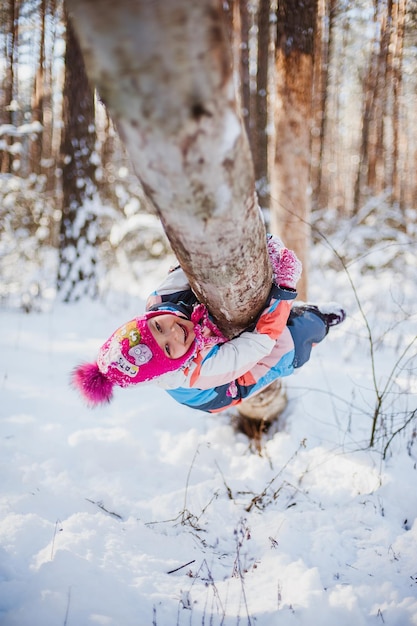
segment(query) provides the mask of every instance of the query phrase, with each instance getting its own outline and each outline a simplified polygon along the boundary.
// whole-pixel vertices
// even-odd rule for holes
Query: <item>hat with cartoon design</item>
[[[180,312],[170,310],[151,311],[128,322],[116,330],[100,349],[97,362],[83,364],[74,369],[72,376],[72,382],[89,404],[94,405],[110,401],[112,397],[114,384],[123,387],[149,381],[166,373],[177,370],[193,356],[195,349],[194,342],[184,355],[176,359],[169,358],[155,340],[148,326],[148,320],[155,316],[168,313],[180,316]]]

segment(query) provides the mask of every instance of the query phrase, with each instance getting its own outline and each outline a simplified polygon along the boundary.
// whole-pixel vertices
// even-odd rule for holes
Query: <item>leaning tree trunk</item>
[[[206,303],[225,332],[231,336],[249,323],[262,307],[268,293],[271,277],[265,241],[265,232],[256,201],[252,161],[235,96],[229,44],[223,21],[223,8],[219,0],[155,0],[151,2],[143,0],[67,0],[67,6],[73,17],[88,72],[112,116],[146,194],[153,204],[179,261],[199,299]]]

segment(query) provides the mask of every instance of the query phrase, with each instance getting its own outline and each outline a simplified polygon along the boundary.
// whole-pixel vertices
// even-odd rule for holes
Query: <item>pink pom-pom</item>
[[[97,363],[87,363],[79,366],[72,371],[72,384],[76,387],[87,402],[91,405],[95,405],[108,402],[112,399],[113,391],[113,384],[99,369]]]

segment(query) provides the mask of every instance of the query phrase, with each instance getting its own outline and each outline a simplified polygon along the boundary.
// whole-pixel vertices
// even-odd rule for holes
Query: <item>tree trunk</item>
[[[247,325],[261,309],[270,288],[271,276],[265,241],[265,232],[255,197],[253,167],[246,137],[236,102],[229,48],[221,3],[214,0],[201,0],[191,3],[187,0],[121,1],[105,0],[68,0],[67,5],[73,16],[89,74],[110,111],[145,192],[155,208],[178,259],[199,299],[207,304],[224,331],[231,336]]]
[[[247,0],[238,0],[239,6],[239,31],[238,36],[240,51],[240,62],[238,67],[239,71],[241,92],[241,110],[243,114],[244,123],[252,154],[254,150],[254,134],[253,107],[250,80],[250,38],[251,18],[249,11]]]
[[[379,13],[381,6],[381,0],[376,0],[374,7],[374,15],[375,35],[372,43],[367,73],[363,85],[363,106],[361,140],[358,168],[356,177],[353,204],[353,211],[355,215],[358,212],[365,193],[367,191],[365,181],[369,180],[368,176],[370,168],[370,158],[372,170],[372,136],[373,124],[375,120],[375,104],[377,96],[378,82],[379,59],[381,27],[382,24],[378,21]]]
[[[5,13],[7,21],[5,31],[5,38],[6,42],[5,47],[5,69],[3,83],[3,101],[4,105],[0,112],[1,116],[0,123],[14,125],[13,104],[15,94],[16,54],[18,32],[19,0],[9,0],[5,8]],[[10,148],[13,143],[13,138],[6,135],[4,139],[6,143],[6,149],[1,152],[1,156],[0,173],[8,173],[12,171],[12,155]]]
[[[273,231],[284,237],[287,246],[295,251],[303,264],[304,270],[297,287],[301,298],[307,298],[308,253],[310,238],[310,199],[308,193],[310,177],[313,73],[313,57],[318,5],[318,0],[285,0],[278,2],[276,67],[277,83],[277,95],[275,111],[275,123],[276,139],[275,164],[272,180],[271,222]]]
[[[63,182],[63,200],[60,230],[59,261],[57,285],[60,296],[64,302],[74,301],[86,294],[94,297],[97,292],[97,286],[95,270],[97,229],[94,224],[96,218],[92,201],[96,192],[95,179],[95,165],[91,156],[95,147],[94,106],[94,93],[87,80],[82,54],[70,20],[66,19],[65,80],[63,94],[63,120],[64,126],[61,147]]]
[[[388,61],[390,37],[390,33],[392,22],[392,2],[389,0],[380,4],[379,29],[380,34],[379,49],[377,64],[377,71],[371,123],[371,131],[369,137],[367,187],[368,194],[377,195],[384,189],[386,180],[385,171],[386,163],[384,157],[384,122],[385,116],[388,112],[388,93],[389,89],[388,72]]]
[[[327,206],[328,196],[328,188],[323,177],[323,160],[328,118],[327,113],[327,106],[330,81],[330,60],[333,53],[335,20],[337,12],[337,0],[319,0],[318,7],[318,25],[316,34],[313,85],[313,127],[311,153],[311,165],[310,174],[312,190],[312,200],[315,209]]]
[[[257,62],[256,93],[255,97],[256,109],[254,124],[256,132],[254,134],[256,140],[254,154],[254,159],[256,186],[260,205],[263,210],[269,209],[270,203],[269,174],[269,148],[270,140],[268,130],[268,95],[270,26],[270,0],[260,0],[258,10],[258,36],[257,40],[258,46]]]
[[[56,138],[60,130],[56,128],[57,124],[54,123],[55,114],[54,110],[55,76],[55,63],[57,35],[57,24],[61,25],[60,16],[60,10],[62,8],[57,0],[47,0],[46,5],[46,28],[47,38],[46,42],[44,78],[43,109],[42,157],[43,158],[42,171],[46,178],[46,191],[56,194],[56,186],[57,182],[56,171],[56,161],[59,144]]]
[[[45,28],[46,0],[41,0],[40,7],[40,16],[41,26],[38,63],[35,76],[32,97],[32,123],[37,122],[44,126],[44,107],[45,85]],[[43,147],[43,132],[38,132],[35,137],[31,142],[31,148],[30,152],[31,160],[30,166],[32,171],[36,174],[40,174],[42,170],[41,166],[43,154],[42,145]]]
[[[392,162],[391,175],[392,201],[400,206],[403,213],[405,208],[403,200],[404,198],[404,190],[406,162],[400,150],[401,134],[403,130],[402,118],[403,120],[401,99],[402,91],[403,59],[403,47],[404,43],[407,0],[399,0],[394,4],[393,17],[393,26],[391,30],[391,37],[390,48],[391,52],[390,63],[390,73],[391,77],[393,94],[392,115],[392,141],[391,152]],[[402,156],[403,162],[400,161]]]

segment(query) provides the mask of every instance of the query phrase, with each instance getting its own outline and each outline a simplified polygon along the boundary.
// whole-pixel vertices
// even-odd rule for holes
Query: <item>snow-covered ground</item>
[[[383,268],[360,275],[358,264],[349,269],[373,335],[375,376],[382,398],[375,449],[368,449],[376,400],[367,330],[346,273],[319,266],[326,253],[317,249],[313,257],[311,298],[343,301],[350,317],[316,348],[311,361],[286,383],[289,402],[279,431],[264,441],[260,455],[246,437],[234,431],[230,414],[212,416],[181,407],[155,386],[116,391],[112,405],[89,411],[68,384],[70,369],[80,361],[93,359],[99,346],[120,324],[143,310],[144,300],[112,291],[102,303],[57,304],[43,314],[0,310],[1,395],[0,410],[0,626],[249,626],[353,626],[375,625],[404,626],[417,624],[417,453],[412,423],[392,440],[384,459],[382,453],[391,436],[416,410],[416,344],[403,353],[416,335],[415,265],[400,275]],[[140,287],[144,298],[152,286],[153,276],[148,274]]]

